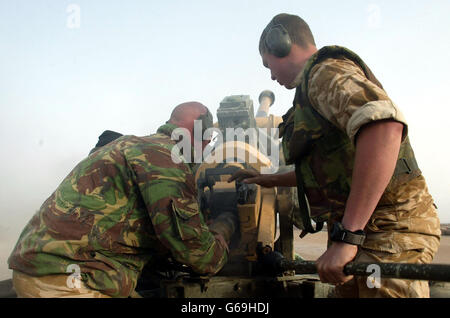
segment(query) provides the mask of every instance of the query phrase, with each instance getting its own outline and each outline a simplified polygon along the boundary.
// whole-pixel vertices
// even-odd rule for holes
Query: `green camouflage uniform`
[[[415,160],[407,135],[407,126],[405,118],[397,107],[391,100],[368,68],[360,67],[359,57],[352,59],[346,58],[345,54],[348,50],[338,47],[328,47],[321,50],[311,57],[296,79],[298,86],[293,109],[284,117],[295,123],[283,138],[284,147],[290,159],[298,165],[314,220],[327,221],[330,230],[333,223],[342,219],[347,198],[350,191],[353,158],[345,156],[354,153],[355,136],[363,125],[380,120],[394,120],[404,125],[403,138],[399,159],[403,156]],[[355,260],[363,262],[395,262],[430,263],[439,246],[440,226],[435,207],[424,178],[418,168],[406,172],[397,164],[396,171],[365,228],[367,239],[359,250]],[[368,288],[365,278],[355,278],[350,283],[337,287],[338,295],[356,297],[427,297],[429,294],[427,282],[381,279],[381,288]],[[314,65],[314,60],[320,54],[329,54],[325,51],[337,53],[335,58],[325,58]],[[302,90],[307,92],[307,97],[302,96]],[[308,102],[301,103],[306,97]]]
[[[175,164],[171,157],[171,150],[175,143],[170,137],[175,125],[167,124],[158,129],[156,134],[144,137],[124,136],[110,143],[80,162],[62,182],[25,227],[8,261],[11,269],[35,277],[66,274],[69,265],[76,264],[81,268],[81,281],[89,288],[114,297],[128,297],[134,290],[144,265],[156,262],[158,257],[171,257],[177,261],[187,265],[200,274],[213,274],[219,271],[227,259],[226,247],[213,235],[206,224],[197,204],[194,177],[191,165],[185,163]]]

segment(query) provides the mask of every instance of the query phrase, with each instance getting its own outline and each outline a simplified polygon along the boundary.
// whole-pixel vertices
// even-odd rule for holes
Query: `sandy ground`
[[[316,260],[326,249],[327,233],[323,231],[312,235],[308,235],[302,239],[299,238],[300,231],[295,230],[294,234],[295,240],[295,252],[303,258],[307,260]],[[8,269],[7,260],[16,242],[11,240],[5,239],[4,233],[0,233],[0,281],[11,278],[12,272]],[[445,263],[450,264],[450,236],[442,236],[440,247],[432,263]]]
[[[310,235],[305,236],[302,240],[299,237],[300,231],[296,230],[294,231],[295,241],[294,245],[296,253],[306,260],[316,260],[326,249],[327,236],[327,232],[323,231]],[[432,263],[441,263],[450,264],[450,236],[446,235],[441,236],[441,241],[439,249],[434,258]]]

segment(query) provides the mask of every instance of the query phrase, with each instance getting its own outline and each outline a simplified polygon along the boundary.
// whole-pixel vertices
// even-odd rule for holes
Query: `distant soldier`
[[[206,107],[199,103],[183,103],[175,108],[169,121],[158,129],[156,134],[143,137],[123,136],[103,146],[79,163],[45,202],[24,229],[9,259],[9,266],[13,271],[13,283],[19,297],[128,297],[133,294],[142,270],[156,264],[162,259],[171,259],[187,266],[193,271],[200,274],[211,275],[217,273],[227,261],[229,240],[236,226],[237,217],[230,213],[225,213],[219,217],[208,227],[198,206],[192,159],[178,157],[175,164],[172,158],[172,149],[177,142],[171,139],[172,131],[178,127],[187,129],[191,135],[191,146],[194,142],[194,120],[200,120],[204,130],[212,126],[212,115]],[[204,148],[209,141],[201,141]]]
[[[283,148],[287,163],[295,164],[295,172],[275,175],[262,175],[248,171],[239,172],[229,180],[247,178],[247,182],[268,186],[297,186],[301,215],[301,226],[307,232],[314,233],[325,220],[329,231],[329,248],[316,262],[321,281],[338,285],[336,289],[338,296],[347,297],[429,297],[428,282],[392,279],[381,279],[381,286],[372,286],[365,277],[346,276],[343,272],[344,265],[353,260],[357,262],[381,262],[430,263],[439,246],[440,228],[436,210],[424,178],[421,174],[407,136],[407,124],[401,112],[390,99],[379,82],[361,58],[346,48],[335,46],[327,46],[317,50],[313,36],[307,24],[297,16],[286,14],[279,14],[272,19],[261,35],[259,49],[263,63],[271,72],[271,78],[288,89],[296,88],[293,106],[283,117],[284,122],[280,126],[280,134],[283,138]],[[319,227],[313,229],[310,216]]]

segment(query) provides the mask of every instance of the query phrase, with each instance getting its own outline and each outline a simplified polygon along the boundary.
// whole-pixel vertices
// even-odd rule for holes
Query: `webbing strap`
[[[306,199],[303,183],[300,170],[300,166],[296,164],[295,167],[295,171],[297,183],[298,199],[300,212],[300,216],[302,220],[303,230],[300,236],[302,238],[308,233],[315,233],[321,231],[323,227],[324,222],[316,222],[316,229],[312,226],[310,212]]]
[[[419,169],[418,165],[415,159],[413,157],[413,160],[409,160],[405,158],[400,158],[397,162],[394,172],[395,177],[396,176],[404,174],[410,174],[415,171],[419,170]]]

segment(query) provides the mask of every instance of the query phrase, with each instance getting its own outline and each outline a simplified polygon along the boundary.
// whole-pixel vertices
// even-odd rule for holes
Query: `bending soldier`
[[[428,282],[391,279],[381,279],[381,288],[369,288],[364,277],[346,276],[343,272],[344,265],[353,260],[361,262],[385,262],[430,263],[439,246],[440,228],[436,210],[424,178],[419,169],[407,136],[407,124],[402,114],[386,93],[367,65],[354,53],[344,47],[330,46],[317,50],[313,36],[307,24],[297,16],[286,14],[279,14],[272,19],[261,35],[259,48],[263,63],[271,72],[271,78],[288,89],[296,88],[293,106],[283,118],[283,122],[280,126],[280,134],[283,138],[283,149],[288,163],[295,164],[295,172],[275,175],[263,175],[249,171],[240,171],[229,180],[247,178],[246,182],[259,184],[266,187],[279,186],[297,186],[301,211],[302,226],[306,232],[314,233],[326,220],[329,233],[328,250],[317,260],[316,265],[321,281],[338,285],[336,291],[338,296],[347,297],[429,297]],[[320,226],[315,229],[311,226],[311,218]]]
[[[158,129],[156,134],[143,137],[123,136],[98,149],[78,164],[40,208],[24,229],[9,259],[9,266],[13,270],[13,283],[19,297],[128,297],[133,294],[139,277],[145,265],[152,264],[165,257],[186,265],[199,274],[210,275],[217,273],[227,261],[229,239],[236,226],[237,218],[231,214],[225,213],[208,227],[198,205],[192,161],[188,158],[179,157],[176,164],[172,159],[172,149],[176,143],[171,137],[172,131],[178,127],[187,129],[191,136],[191,146],[194,142],[194,120],[202,120],[203,130],[212,127],[212,115],[206,107],[199,103],[183,103],[175,108],[169,121]],[[71,279],[75,276],[79,278],[78,284]],[[202,141],[203,149],[209,141]]]

